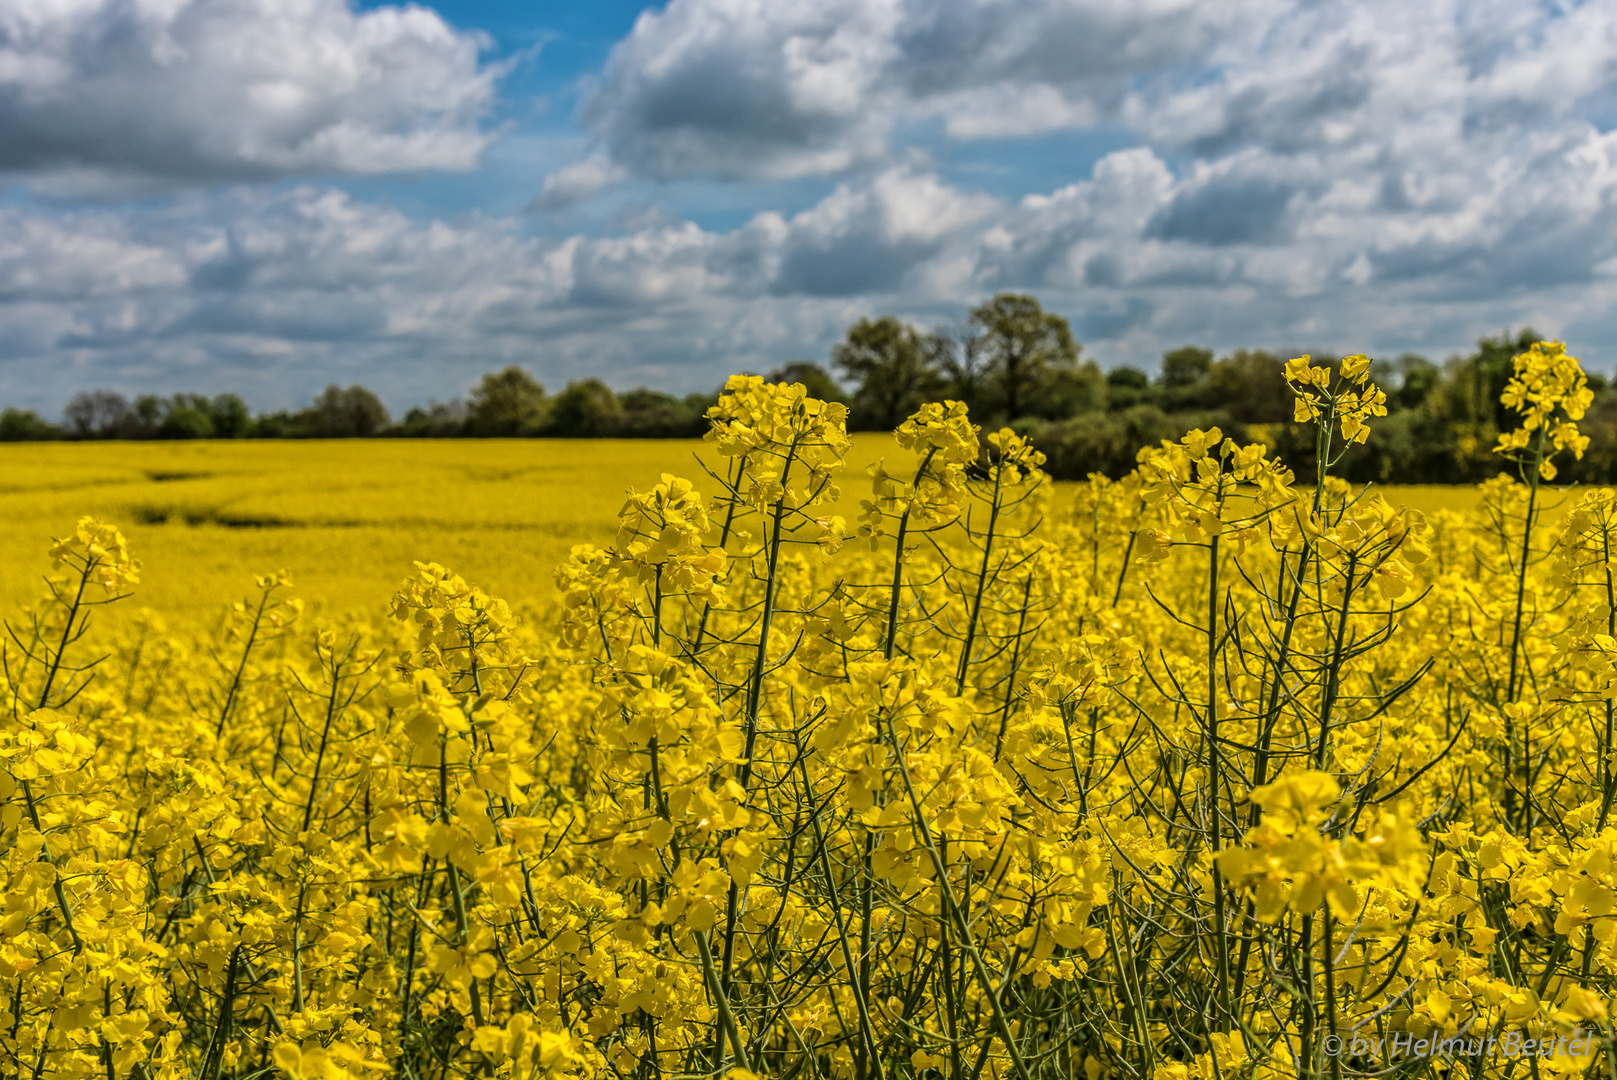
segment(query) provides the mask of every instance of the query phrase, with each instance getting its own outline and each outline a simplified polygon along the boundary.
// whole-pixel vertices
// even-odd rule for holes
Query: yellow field
[[[311,611],[379,610],[417,559],[440,561],[521,607],[544,605],[553,595],[552,571],[575,543],[609,543],[628,487],[644,490],[670,469],[708,489],[699,461],[717,463],[717,452],[699,440],[345,440],[341,441],[64,443],[0,445],[0,601],[8,611],[38,595],[49,538],[63,534],[81,514],[96,514],[122,527],[144,569],[135,605],[147,606],[172,619],[209,618],[249,588],[249,575],[288,567]],[[893,465],[905,457],[884,433],[856,434],[838,511],[852,521],[869,486],[862,467],[883,456]],[[1472,488],[1410,486],[1383,488],[1389,501],[1423,510],[1468,510],[1477,500]],[[1056,505],[1071,497],[1074,484],[1057,484]]]
[[[312,611],[379,610],[417,560],[439,561],[518,604],[544,603],[553,595],[552,571],[575,543],[609,543],[628,488],[647,489],[668,469],[699,482],[704,478],[698,459],[715,464],[717,452],[699,440],[495,440],[176,442],[15,444],[0,447],[0,599],[9,610],[39,593],[48,542],[88,512],[122,527],[144,569],[137,602],[171,618],[208,617],[249,588],[249,575],[287,567]],[[854,461],[902,458],[885,434],[857,436]],[[868,485],[862,474],[850,479],[848,504],[837,508],[851,517]]]
[[[22,594],[56,532],[57,591],[0,645],[0,1060],[36,1080],[374,1080],[477,1075],[499,1080],[1366,1080],[1435,1080],[1458,1052],[1472,1080],[1537,1077],[1617,1076],[1617,703],[1617,491],[1546,493],[1506,476],[1474,489],[1392,489],[1390,505],[1201,430],[1144,452],[1131,475],[1048,488],[1034,449],[1010,432],[981,442],[961,406],[926,405],[889,439],[845,436],[842,410],[757,378],[732,380],[713,417],[727,468],[706,478],[713,443],[387,442],[10,447],[5,464],[7,587]],[[1571,443],[1588,393],[1575,362],[1537,347],[1517,363],[1526,422],[1503,443],[1530,476]],[[1375,410],[1366,362],[1292,372],[1301,401],[1349,438]],[[129,594],[132,550],[146,567],[121,616],[86,626],[84,605]],[[283,565],[315,609],[355,619],[302,619],[277,579],[248,576]],[[450,572],[411,573],[414,559],[441,560],[487,585],[494,597]],[[170,634],[127,618],[145,607],[169,616]],[[124,524],[132,544],[111,525],[71,524],[85,510]],[[896,474],[862,475],[884,453]]]

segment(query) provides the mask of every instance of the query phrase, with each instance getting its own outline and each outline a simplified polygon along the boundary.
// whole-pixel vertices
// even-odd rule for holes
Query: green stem
[[[736,1059],[741,1068],[750,1070],[744,1042],[739,1032],[736,1020],[716,975],[710,950],[704,933],[694,933],[705,977],[710,991],[714,996],[723,1031],[727,1032],[735,1050]],[[719,1058],[714,1062],[715,1070],[722,1068],[723,1044],[722,1038],[718,1044]]]
[[[1536,438],[1531,470],[1528,477],[1529,499],[1524,525],[1520,560],[1517,569],[1517,582],[1506,699],[1507,703],[1516,702],[1519,689],[1522,625],[1525,608],[1526,580],[1531,553],[1532,536],[1537,514],[1537,498],[1540,480],[1540,470],[1544,457],[1545,428],[1541,425]],[[1521,822],[1524,828],[1530,826],[1533,813],[1531,735],[1528,724],[1524,721],[1522,735],[1522,793]]]
[[[1612,698],[1608,695],[1604,702],[1604,728],[1601,746],[1600,770],[1602,795],[1601,807],[1595,831],[1597,835],[1604,831],[1615,795],[1611,758],[1617,722]],[[1612,572],[1611,531],[1609,525],[1602,529],[1603,563],[1608,614],[1608,635],[1617,639],[1617,585]]]
[[[768,658],[768,647],[774,612],[786,501],[784,493],[795,457],[797,447],[795,439],[786,456],[779,481],[783,494],[774,507],[759,637],[749,684],[745,718],[745,741],[739,783],[744,793],[750,788],[763,690],[763,681]],[[729,1009],[728,996],[733,979],[734,945],[741,900],[739,887],[732,877],[727,893],[725,934],[719,990],[724,994],[725,1010]],[[722,1029],[717,1036],[717,1056],[722,1059],[724,1034]]]
[[[96,563],[91,561],[86,564],[81,574],[74,600],[70,606],[60,642],[55,652],[35,709],[42,709],[46,707],[56,677],[61,669],[63,658],[69,645],[74,624],[83,603],[83,596],[89,580],[90,574]]]
[[[319,780],[328,746],[331,729],[337,713],[337,700],[343,663],[337,660],[333,651],[331,655],[332,667],[332,681],[318,750],[310,785],[310,790],[303,818],[303,830],[307,831],[310,827],[313,811],[319,791]]]
[[[235,671],[216,725],[215,738],[219,737],[223,731],[240,689],[247,664],[254,646],[268,600],[276,585],[272,584],[262,591],[259,602],[249,634]]]
[[[959,936],[960,943],[971,962],[984,995],[988,998],[1000,1036],[1020,1080],[1031,1080],[1031,1075],[1017,1045],[1017,1041],[999,994],[993,984],[991,975],[976,945],[968,923],[958,905],[943,861],[926,820],[889,716],[886,721],[901,776],[923,844],[932,862],[946,910]]]
[[[1525,588],[1528,565],[1531,554],[1531,539],[1536,516],[1537,498],[1540,480],[1540,468],[1544,459],[1543,450],[1545,432],[1541,425],[1536,439],[1533,466],[1528,477],[1529,500],[1522,541],[1522,552],[1518,568],[1509,674],[1507,689],[1507,702],[1515,702],[1517,693],[1522,620],[1525,606]]]
[[[995,470],[995,481],[991,505],[988,529],[984,542],[983,557],[959,664],[956,696],[963,695],[984,593],[989,574],[989,566],[998,517],[1001,510],[1001,492],[1003,479],[1004,465],[1002,460]]]
[[[892,659],[896,643],[896,632],[902,585],[902,574],[905,551],[904,547],[914,498],[919,491],[921,481],[936,452],[936,448],[931,448],[927,453],[917,471],[911,492],[911,498],[902,514],[896,539],[895,555],[886,631],[884,637],[884,659]]]

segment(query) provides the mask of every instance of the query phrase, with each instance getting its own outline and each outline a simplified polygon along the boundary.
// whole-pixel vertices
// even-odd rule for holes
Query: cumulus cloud
[[[826,296],[892,293],[920,283],[909,279],[963,231],[988,216],[994,208],[993,199],[967,195],[941,182],[937,177],[893,169],[867,183],[842,186],[818,204],[802,212],[777,229],[778,268],[771,285],[775,293]]]
[[[0,172],[55,175],[81,184],[135,178],[161,182],[276,177],[304,173],[356,173],[472,168],[492,136],[479,126],[500,71],[479,61],[483,38],[455,30],[431,9],[413,5],[356,12],[343,0],[0,0]]]
[[[835,333],[858,304],[847,297],[772,296],[771,283],[793,238],[827,236],[825,222],[765,216],[731,233],[711,233],[686,222],[662,222],[623,236],[543,238],[527,234],[519,217],[426,222],[330,188],[304,187],[275,195],[244,189],[189,197],[171,208],[71,208],[18,205],[0,209],[0,403],[54,409],[76,390],[99,384],[135,390],[238,390],[260,407],[295,404],[329,381],[363,381],[401,404],[465,392],[481,372],[513,362],[528,363],[553,382],[587,374],[689,389],[716,384],[728,370],[760,367]],[[896,235],[914,235],[915,226],[894,222]]]
[[[776,177],[834,173],[887,158],[908,126],[933,117],[955,139],[1012,138],[1107,124],[1130,129],[1149,145],[1210,160],[1257,149],[1276,156],[1343,155],[1345,163],[1391,171],[1421,158],[1428,174],[1472,166],[1479,149],[1531,127],[1564,123],[1610,104],[1617,75],[1617,7],[1610,3],[1523,4],[1507,0],[1374,1],[1326,5],[1308,0],[957,0],[841,0],[815,5],[782,5],[753,0],[673,0],[661,11],[647,11],[614,50],[584,116],[614,160],[648,177]]]
[[[1505,0],[1370,1],[1353,4],[1260,0],[1223,4],[1103,0],[849,0],[810,9],[741,0],[675,0],[643,17],[616,50],[584,115],[614,159],[648,177],[826,174],[890,160],[918,121],[937,119],[950,139],[1007,139],[1103,124],[1132,131],[1141,145],[1103,160],[1087,180],[981,217],[909,251],[868,228],[848,231],[853,247],[817,264],[812,241],[795,257],[787,242],[775,286],[811,293],[843,283],[917,295],[972,286],[1066,289],[1096,335],[1116,340],[1204,320],[1209,339],[1230,321],[1218,303],[1249,305],[1247,319],[1295,337],[1332,334],[1333,315],[1375,295],[1388,301],[1364,320],[1428,342],[1441,340],[1467,311],[1485,328],[1537,310],[1542,324],[1606,289],[1617,256],[1611,206],[1612,106],[1617,100],[1617,3],[1523,4]]]
[[[1081,126],[1121,113],[1136,78],[1194,60],[1271,6],[1270,0],[1233,0],[1215,5],[1186,0],[966,0],[946,5],[920,0],[833,0],[818,4],[778,4],[755,0],[673,0],[663,10],[643,12],[630,35],[615,48],[585,115],[615,158],[642,174],[663,179],[695,175],[781,177],[837,172],[883,156],[895,127],[926,117],[942,117],[951,134],[964,137],[1025,135]]]
[[[629,36],[615,47],[606,66],[603,86],[587,104],[586,114],[615,157],[643,174],[663,178],[709,174],[779,178],[840,170],[880,152],[892,120],[882,75],[898,51],[892,34],[902,14],[894,0],[829,0],[813,4],[776,4],[761,0],[676,0],[664,10],[643,12]]]
[[[1390,207],[1379,182],[1355,175],[1299,174],[1280,187],[1263,187],[1281,160],[1258,150],[1177,176],[1158,152],[1143,146],[1108,154],[1083,181],[1014,201],[965,192],[934,173],[901,166],[845,183],[795,215],[768,211],[727,232],[666,218],[615,236],[533,236],[520,217],[425,221],[329,188],[307,187],[275,195],[244,190],[191,197],[165,209],[0,207],[0,401],[52,407],[85,385],[246,390],[257,404],[292,404],[332,379],[365,381],[399,403],[461,393],[483,371],[511,362],[529,363],[551,384],[592,373],[621,386],[645,382],[680,390],[710,387],[732,370],[761,370],[800,356],[822,356],[854,317],[892,310],[925,324],[944,322],[997,289],[1031,290],[1069,317],[1095,357],[1150,366],[1164,347],[1186,342],[1445,353],[1498,326],[1529,322],[1548,333],[1602,332],[1617,296],[1617,135],[1587,129],[1538,138],[1519,160],[1418,213]]]
[[[627,178],[629,173],[625,167],[613,161],[605,154],[597,153],[548,174],[544,180],[540,192],[529,208],[544,211],[560,210],[581,203],[603,190]]]

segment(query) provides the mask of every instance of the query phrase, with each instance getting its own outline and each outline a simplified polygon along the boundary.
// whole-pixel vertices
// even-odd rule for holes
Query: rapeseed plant
[[[1557,454],[1586,447],[1576,425],[1589,398],[1577,361],[1551,342],[1520,356],[1504,402],[1523,418],[1499,449],[1519,473],[1484,484],[1475,512],[1425,517],[1347,487],[1331,471],[1386,407],[1364,358],[1288,365],[1299,421],[1316,425],[1317,471],[1302,483],[1264,448],[1207,429],[1145,449],[1122,481],[1094,477],[1057,503],[1037,452],[1012,430],[982,434],[958,402],[926,405],[894,432],[905,467],[869,466],[851,530],[835,502],[853,474],[844,408],[753,377],[734,377],[709,416],[718,461],[705,476],[664,473],[623,501],[611,544],[576,546],[555,574],[560,598],[536,619],[442,564],[419,561],[380,618],[309,616],[287,571],[262,575],[207,634],[176,632],[149,611],[101,633],[91,616],[142,586],[122,532],[89,518],[51,548],[56,576],[0,642],[0,875],[0,1074],[23,1077],[520,1077],[1201,1080],[1407,1075],[1615,1075],[1610,1010],[1617,977],[1616,495],[1594,490],[1552,525],[1540,493]],[[1508,1035],[1549,1049],[1535,1055],[1373,1057],[1347,1046]]]

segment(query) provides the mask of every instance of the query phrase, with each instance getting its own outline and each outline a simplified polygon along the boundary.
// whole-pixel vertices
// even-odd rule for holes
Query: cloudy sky
[[[483,371],[522,362],[554,388],[584,375],[687,392],[795,358],[822,359],[851,319],[894,311],[927,326],[949,324],[994,290],[1027,290],[1072,319],[1087,356],[1153,369],[1162,349],[1184,344],[1447,355],[1486,333],[1529,323],[1609,372],[1617,354],[1617,0],[673,0],[650,8],[627,0],[440,0],[435,7],[332,0],[0,0],[0,402],[55,413],[79,389],[239,391],[259,410],[300,405],[327,382],[364,382],[396,408],[463,395]]]

